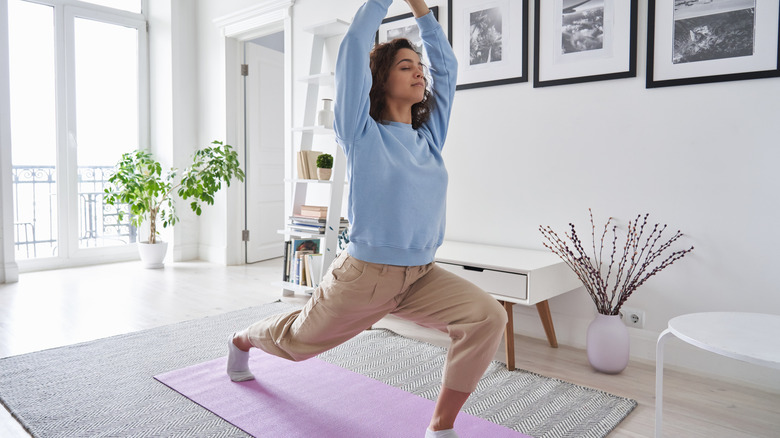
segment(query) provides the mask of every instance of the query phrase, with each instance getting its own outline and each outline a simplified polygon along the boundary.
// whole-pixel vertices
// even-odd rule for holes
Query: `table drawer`
[[[473,283],[492,295],[496,295],[499,299],[503,297],[521,300],[527,300],[527,278],[524,274],[493,270],[440,262],[436,262],[439,266]]]

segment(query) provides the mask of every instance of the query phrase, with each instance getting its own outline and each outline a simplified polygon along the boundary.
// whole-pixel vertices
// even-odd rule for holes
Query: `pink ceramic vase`
[[[587,344],[586,349],[589,362],[594,369],[603,373],[614,374],[622,372],[628,366],[630,341],[628,330],[618,315],[606,315],[598,314],[588,327],[586,340]]]

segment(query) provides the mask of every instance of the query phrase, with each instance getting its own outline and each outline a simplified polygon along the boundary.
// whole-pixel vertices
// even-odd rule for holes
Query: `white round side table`
[[[780,315],[732,312],[709,312],[683,315],[670,320],[667,329],[658,337],[656,356],[656,401],[655,438],[662,438],[663,351],[665,342],[672,335],[696,347],[724,356],[759,365],[780,369]]]

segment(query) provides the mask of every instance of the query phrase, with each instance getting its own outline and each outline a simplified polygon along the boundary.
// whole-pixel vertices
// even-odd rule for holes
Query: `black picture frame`
[[[648,9],[647,71],[646,88],[652,88],[780,77],[780,4],[775,0],[754,0],[753,8],[725,10],[729,3],[717,3],[721,8],[704,9],[708,4],[699,4],[695,1],[670,6],[670,2],[659,2],[649,0]],[[718,40],[730,42],[728,46],[719,47]],[[739,35],[735,38],[718,38],[724,35]],[[674,8],[683,5],[686,9]]]
[[[448,36],[459,63],[457,90],[461,90],[528,82],[528,0],[448,0]],[[473,37],[472,26],[478,20],[485,25],[486,31],[495,34],[498,26],[501,38],[494,38],[487,56],[480,50],[471,51],[471,45],[466,46],[466,41],[471,42]],[[500,60],[494,60],[492,47],[499,47]]]
[[[636,77],[637,73],[637,40],[638,0],[603,0],[592,2],[557,0],[535,0],[534,21],[534,77],[533,84],[534,88]]]
[[[404,37],[409,38],[414,44],[418,44],[422,41],[419,37],[419,33],[413,13],[410,13],[384,18],[375,36],[375,43],[379,44],[390,40],[397,37]],[[430,9],[437,21],[439,20],[439,6],[433,6],[428,9]],[[398,31],[398,35],[392,36],[387,34],[394,31]],[[417,32],[412,31],[412,34],[408,33],[413,29],[417,29]]]

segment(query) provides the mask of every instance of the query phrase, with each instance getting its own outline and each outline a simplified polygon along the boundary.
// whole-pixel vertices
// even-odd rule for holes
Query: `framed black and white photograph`
[[[534,87],[539,87],[624,78],[636,76],[637,0],[535,0]]]
[[[780,2],[776,0],[688,0],[660,1],[650,0],[648,14],[648,39],[647,88],[763,78],[780,76],[779,41]]]
[[[449,37],[459,64],[457,90],[524,82],[528,82],[528,0],[449,0]]]
[[[382,43],[390,41],[397,38],[407,38],[413,43],[419,52],[422,52],[422,40],[420,36],[420,30],[412,13],[405,14],[386,18],[381,23],[376,35],[376,43]],[[438,6],[434,6],[430,8],[438,22],[439,15]],[[429,65],[424,59],[424,64]]]

